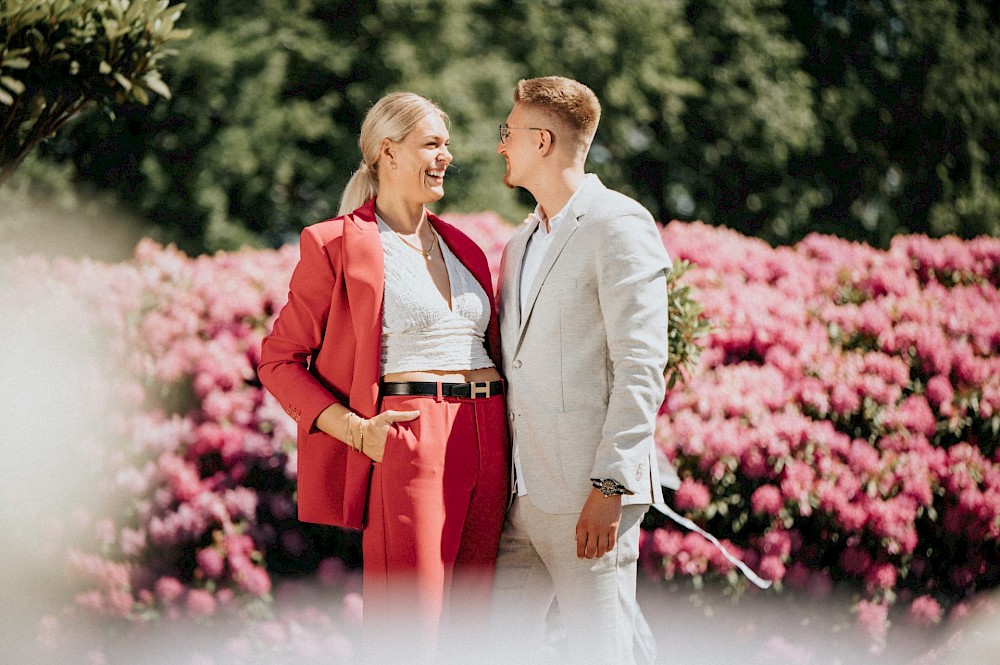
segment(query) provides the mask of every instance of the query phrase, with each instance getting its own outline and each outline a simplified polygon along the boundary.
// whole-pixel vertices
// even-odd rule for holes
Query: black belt
[[[441,397],[474,398],[486,398],[503,393],[503,380],[497,380],[488,382],[454,383],[422,382],[385,382],[381,384],[381,392],[382,396],[393,395],[416,395],[437,396],[439,385]]]

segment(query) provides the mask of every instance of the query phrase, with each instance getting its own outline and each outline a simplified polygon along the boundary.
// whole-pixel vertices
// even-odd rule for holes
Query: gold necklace
[[[430,247],[426,250],[412,244],[408,241],[398,232],[393,229],[393,231],[403,243],[412,249],[418,252],[428,261],[432,260],[431,254],[437,245],[437,236],[432,226],[430,226],[432,237],[432,241]]]

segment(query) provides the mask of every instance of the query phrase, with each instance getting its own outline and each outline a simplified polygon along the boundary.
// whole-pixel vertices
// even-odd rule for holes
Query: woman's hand
[[[384,455],[388,433],[394,423],[411,421],[420,416],[419,410],[407,411],[399,411],[387,410],[370,419],[360,421],[360,427],[363,428],[363,434],[357,431],[355,441],[362,441],[362,452],[376,462],[381,462]]]

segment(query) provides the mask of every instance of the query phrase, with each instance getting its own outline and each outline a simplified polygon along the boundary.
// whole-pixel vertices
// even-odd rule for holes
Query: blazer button
[[[520,368],[522,366],[522,362],[519,360],[515,360],[513,363],[513,367],[516,369]]]
[[[508,414],[509,420],[513,422],[515,417],[513,412],[511,412]]]

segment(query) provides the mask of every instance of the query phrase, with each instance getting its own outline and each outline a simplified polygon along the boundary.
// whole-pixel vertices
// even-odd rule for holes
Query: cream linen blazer
[[[528,240],[537,227],[538,219],[525,224],[508,242],[501,262],[499,286],[503,369],[508,382],[508,416],[529,496],[539,509],[554,514],[580,512],[592,487],[590,478],[614,478],[634,494],[624,496],[623,504],[663,503],[654,444],[655,419],[665,395],[664,371],[668,356],[667,276],[672,266],[656,224],[646,209],[628,197],[605,187],[597,177],[590,174],[581,187],[554,236],[531,287],[524,312],[519,312],[520,272]]]

